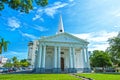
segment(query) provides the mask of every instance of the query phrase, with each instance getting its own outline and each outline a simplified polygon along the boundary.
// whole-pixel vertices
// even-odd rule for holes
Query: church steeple
[[[60,19],[58,27],[58,31],[57,34],[62,33],[64,33],[63,21],[62,20],[62,15],[60,15]]]

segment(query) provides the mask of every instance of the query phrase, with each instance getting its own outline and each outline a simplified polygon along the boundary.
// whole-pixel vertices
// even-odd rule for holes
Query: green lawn
[[[74,77],[69,74],[0,74],[0,80],[81,80],[79,79]]]
[[[120,80],[120,74],[102,74],[94,73],[92,74],[89,73],[85,74],[79,74],[77,75],[83,76],[89,78],[91,78],[95,80]]]

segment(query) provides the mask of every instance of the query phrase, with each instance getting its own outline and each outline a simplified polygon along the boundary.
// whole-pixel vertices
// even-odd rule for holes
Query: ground
[[[82,80],[77,78],[76,78],[72,76],[69,74],[1,74],[0,76],[0,80]]]
[[[99,73],[89,73],[85,74],[77,74],[77,75],[86,77],[87,78],[92,78],[94,80],[120,80],[120,74],[116,73],[107,74]]]
[[[108,74],[96,73],[82,73],[80,74],[81,73],[73,75],[69,74],[0,74],[0,80],[83,80],[82,77],[86,77],[83,79],[88,78],[90,78],[94,80],[119,80],[120,78],[120,74],[114,74],[116,73],[112,74]],[[81,77],[77,77],[74,75],[77,75]]]

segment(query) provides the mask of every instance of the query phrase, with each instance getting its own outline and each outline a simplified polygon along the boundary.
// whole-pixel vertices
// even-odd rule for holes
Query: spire
[[[62,16],[60,14],[60,21],[58,26],[58,30],[57,34],[62,33],[64,33],[64,29],[63,25]]]

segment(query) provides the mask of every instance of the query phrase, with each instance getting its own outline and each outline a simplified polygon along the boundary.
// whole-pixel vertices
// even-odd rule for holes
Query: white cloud
[[[17,18],[13,17],[12,18],[8,18],[8,26],[10,26],[10,29],[13,31],[18,28],[20,27],[20,22]]]
[[[75,0],[69,0],[69,2],[73,2]]]
[[[108,46],[108,42],[107,41],[108,39],[113,37],[116,36],[117,36],[118,32],[110,32],[102,31],[98,31],[100,32],[96,32],[81,34],[72,34],[75,36],[79,37],[79,38],[87,40],[89,43],[90,41],[89,48],[90,51],[97,50],[105,50]]]
[[[44,14],[45,14],[51,17],[54,17],[54,13],[55,15],[58,11],[58,9],[62,8],[68,5],[68,3],[64,3],[57,1],[59,2],[56,2],[47,7],[43,8],[45,9],[40,8],[38,9],[34,17],[33,16],[33,20],[40,19],[40,21],[42,17],[40,17]]]
[[[56,2],[52,5],[54,6],[49,7],[44,10],[47,15],[53,17],[54,14],[56,14],[57,10],[66,6],[67,4],[68,6],[68,3]]]
[[[40,26],[36,25],[36,27],[34,29],[41,31],[41,32],[49,30],[47,28]]]
[[[42,19],[40,15],[36,14],[35,17],[32,18],[33,22],[34,21],[38,19],[42,21],[43,23],[44,21],[43,17]]]
[[[116,26],[118,25],[114,26],[116,28],[120,28],[120,26]]]
[[[38,37],[34,35],[26,33],[20,32],[22,36],[32,39],[32,40],[37,39],[38,39]]]

